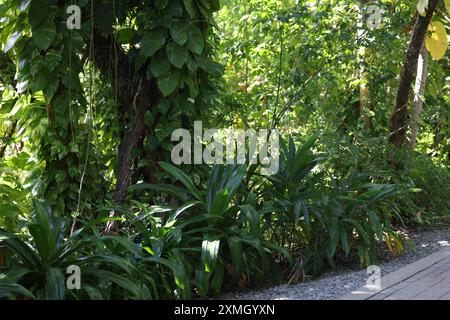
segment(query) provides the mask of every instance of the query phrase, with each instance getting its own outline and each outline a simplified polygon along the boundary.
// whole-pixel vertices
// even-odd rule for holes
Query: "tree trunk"
[[[369,75],[365,67],[366,62],[369,56],[370,52],[364,45],[360,45],[356,54],[357,60],[357,67],[352,72],[352,77],[358,79],[360,83],[353,93],[353,95],[359,98],[351,104],[351,114],[357,122],[362,116],[364,123],[364,127],[367,129],[371,129],[372,125],[372,121],[368,110],[371,110],[369,84]],[[367,16],[366,12],[368,5],[374,0],[359,0],[357,4],[354,7],[357,13],[357,26],[356,33],[357,41],[363,41],[365,34],[364,24],[367,23]]]
[[[156,89],[153,81],[146,80],[146,74],[143,74],[133,101],[134,117],[133,124],[127,138],[120,143],[119,148],[119,158],[116,176],[117,176],[116,189],[114,198],[117,203],[122,203],[125,199],[128,186],[130,182],[131,175],[132,153],[133,149],[137,146],[145,131],[144,117],[147,110],[157,103],[158,96],[156,94]],[[115,233],[116,225],[115,221],[109,221],[103,233],[107,234]],[[116,213],[113,211],[110,216],[113,217]]]
[[[427,72],[428,52],[426,48],[424,42],[421,48],[420,55],[418,60],[415,86],[414,93],[413,106],[411,114],[411,120],[410,124],[411,128],[409,149],[411,154],[414,151],[416,144],[420,126],[420,115],[422,110],[423,102],[423,97],[424,95],[427,77]]]
[[[427,11],[425,16],[418,15],[414,27],[413,32],[407,52],[406,57],[401,74],[397,94],[395,107],[390,120],[389,131],[389,141],[396,149],[400,149],[404,142],[405,138],[408,114],[407,106],[411,90],[411,85],[413,78],[419,55],[420,49],[424,40],[427,29],[437,4],[437,0],[430,0]]]
[[[102,36],[100,32],[94,29],[94,36],[95,54],[91,58],[96,66],[105,78],[111,81],[112,86],[116,89],[118,118],[120,130],[119,134],[120,142],[118,149],[118,163],[116,171],[116,187],[114,199],[119,205],[125,200],[128,186],[131,178],[132,164],[132,152],[134,148],[138,147],[144,136],[146,131],[144,120],[145,113],[158,103],[160,99],[160,95],[155,84],[154,80],[147,80],[146,75],[147,64],[135,72],[132,71],[132,63],[123,50],[116,42],[112,35]],[[109,221],[103,233],[108,234],[116,232],[117,226],[116,221]],[[110,215],[112,217],[117,213],[113,210]],[[112,59],[115,63],[109,63]]]
[[[370,50],[363,45],[358,48],[358,58],[359,66],[358,75],[361,83],[359,87],[360,107],[360,111],[363,117],[365,129],[372,129],[372,120],[369,115],[370,105],[370,96],[369,79],[369,75],[365,67],[366,62],[368,58]],[[367,24],[367,16],[365,12],[368,6],[374,0],[360,0],[358,7],[358,27],[357,34],[359,40],[362,40],[365,31],[363,27],[366,22]]]

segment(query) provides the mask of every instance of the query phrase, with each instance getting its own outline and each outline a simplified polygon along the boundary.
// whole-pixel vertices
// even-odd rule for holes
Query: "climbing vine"
[[[154,182],[158,177],[154,162],[167,158],[171,132],[182,125],[189,126],[190,121],[207,109],[215,86],[211,79],[222,75],[223,67],[211,59],[214,41],[212,37],[214,25],[213,12],[219,9],[219,0],[96,1],[81,0],[77,1],[27,0],[2,2],[3,19],[1,37],[5,52],[17,69],[17,90],[21,95],[12,107],[17,110],[14,116],[23,132],[30,131],[39,144],[35,150],[43,171],[37,189],[52,204],[57,204],[60,210],[78,211],[87,200],[101,197],[111,185],[104,181],[101,174],[113,169],[116,187],[115,200],[124,201],[129,181],[145,180]],[[66,23],[68,16],[66,9],[69,5],[77,5],[81,10],[81,28],[69,30]],[[98,147],[117,149],[117,157],[102,163],[87,155],[91,153],[100,155],[106,152]],[[107,134],[99,137],[95,132],[99,125],[105,126]],[[103,84],[101,92],[92,89],[93,81]]]

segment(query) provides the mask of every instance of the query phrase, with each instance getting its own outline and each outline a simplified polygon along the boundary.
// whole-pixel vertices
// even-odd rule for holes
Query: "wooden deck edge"
[[[450,247],[446,247],[417,261],[388,274],[381,278],[381,287],[377,289],[367,287],[367,285],[352,291],[352,292],[337,298],[336,300],[366,300],[378,294],[387,289],[404,281],[418,273],[423,271],[449,256],[450,254]]]

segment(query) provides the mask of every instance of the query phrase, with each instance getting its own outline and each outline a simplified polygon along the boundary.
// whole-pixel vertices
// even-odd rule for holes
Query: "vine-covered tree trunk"
[[[105,77],[111,81],[112,87],[116,89],[118,119],[121,131],[119,134],[120,142],[118,148],[118,162],[116,170],[116,187],[114,199],[117,203],[121,203],[125,200],[127,189],[129,185],[132,174],[132,152],[142,141],[146,131],[144,120],[145,113],[158,103],[160,96],[154,81],[146,78],[146,65],[137,72],[132,74],[132,63],[128,58],[121,47],[117,44],[111,35],[105,37],[94,31],[95,37],[95,55],[92,57],[93,61]],[[106,225],[105,233],[111,233],[115,232],[117,224],[113,221]],[[109,61],[111,58],[114,60],[113,67]],[[111,52],[115,53],[111,57]],[[114,211],[110,216],[114,216]]]
[[[408,111],[407,106],[411,90],[411,86],[419,55],[420,50],[426,34],[428,26],[435,10],[438,0],[430,0],[425,16],[418,15],[414,27],[412,35],[400,77],[399,85],[397,93],[396,102],[394,110],[390,120],[389,131],[389,142],[397,149],[401,148],[405,139],[408,116]]]
[[[411,114],[411,121],[410,125],[411,127],[410,142],[409,146],[411,154],[414,150],[416,145],[420,124],[420,115],[422,110],[423,102],[423,95],[424,95],[427,77],[427,72],[428,52],[423,42],[417,66],[417,70],[415,86],[414,93],[413,106]]]

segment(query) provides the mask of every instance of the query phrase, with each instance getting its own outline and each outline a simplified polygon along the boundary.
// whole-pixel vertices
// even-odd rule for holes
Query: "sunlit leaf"
[[[427,36],[425,40],[426,46],[431,55],[435,60],[439,60],[443,58],[446,52],[448,45],[448,38],[446,30],[444,25],[440,21],[430,22],[428,29],[431,33],[431,35]]]

